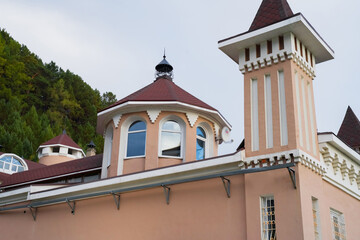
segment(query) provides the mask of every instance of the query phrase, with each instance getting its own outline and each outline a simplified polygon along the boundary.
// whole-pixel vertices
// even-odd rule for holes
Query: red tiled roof
[[[350,106],[347,109],[344,119],[337,135],[340,139],[352,148],[360,146],[360,121],[352,110]]]
[[[4,181],[6,180],[4,179],[6,179],[10,176],[12,175],[0,172],[0,183]]]
[[[216,109],[210,106],[187,92],[178,86],[172,81],[164,78],[160,78],[145,87],[122,99],[102,110],[102,111],[127,102],[132,101],[175,101],[193,105],[204,108],[217,111]]]
[[[0,187],[4,187],[9,186],[25,183],[48,178],[59,176],[67,174],[76,173],[82,171],[89,170],[101,167],[102,163],[102,153],[97,155],[93,156],[61,163],[39,168],[34,169],[22,172],[12,174],[12,175],[4,180]]]
[[[290,17],[294,15],[289,5],[286,0],[263,0],[261,5],[250,27],[249,31],[252,31],[269,25],[282,20],[286,18]]]
[[[51,145],[60,144],[71,147],[81,149],[81,147],[74,142],[66,133],[62,133],[62,134],[57,136],[50,140],[46,142],[41,144],[42,146],[47,145]]]

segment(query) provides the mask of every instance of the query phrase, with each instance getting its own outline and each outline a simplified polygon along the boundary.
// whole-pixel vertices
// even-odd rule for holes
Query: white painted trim
[[[147,110],[147,113],[151,122],[151,123],[155,123],[155,122],[161,111],[162,110],[156,109],[150,109],[152,110]]]
[[[158,106],[162,106],[166,105],[167,106],[178,105],[195,110],[199,111],[203,111],[209,113],[217,115],[229,129],[233,128],[231,126],[223,116],[217,111],[204,108],[176,101],[129,101],[122,104],[113,107],[102,111],[97,114],[98,117],[105,114],[121,108],[133,105],[141,105]]]
[[[115,128],[118,128],[118,126],[120,122],[122,115],[120,114],[115,114],[117,115],[113,116],[113,120]]]
[[[271,25],[246,33],[240,35],[221,42],[218,44],[219,50],[220,49],[232,59],[238,63],[238,55],[236,57],[234,51],[245,48],[251,45],[256,42],[262,42],[270,39],[276,36],[284,34],[288,32],[292,32],[299,37],[300,37],[304,44],[311,47],[310,51],[313,52],[314,57],[316,56],[319,64],[320,63],[334,58],[334,52],[313,28],[301,14],[293,17]],[[237,54],[241,56],[240,52]]]
[[[75,194],[80,191],[85,191],[83,190],[92,191],[98,190],[101,188],[109,188],[120,184],[124,185],[131,184],[135,182],[142,182],[147,179],[147,183],[149,183],[172,176],[183,176],[186,174],[194,174],[198,171],[207,171],[213,167],[222,165],[226,165],[230,163],[234,163],[242,161],[241,154],[242,153],[238,152],[232,155],[224,156],[213,159],[201,161],[195,161],[191,163],[174,166],[143,172],[101,180],[93,182],[85,183],[73,186],[66,187],[59,189],[36,193],[30,195],[28,200],[38,200],[49,197],[53,197],[64,194]]]
[[[40,145],[36,151],[37,151],[41,148],[50,147],[63,147],[68,148],[79,151],[83,154],[84,158],[86,156],[82,149],[80,148],[76,148],[71,146],[60,144],[50,144],[48,145]]]
[[[318,138],[319,144],[322,143],[329,143],[335,147],[339,149],[347,156],[353,160],[358,164],[360,165],[360,154],[359,154],[348,146],[346,144],[333,134],[331,133],[327,134],[318,134]]]
[[[316,144],[316,135],[315,122],[315,118],[313,109],[314,104],[311,87],[311,83],[308,82],[307,85],[308,98],[309,104],[309,109],[308,107],[310,119],[311,132],[311,136],[313,153],[316,155],[317,151]]]
[[[285,146],[288,145],[288,138],[287,119],[286,99],[285,90],[285,81],[284,72],[285,71],[282,70],[278,71],[278,86],[279,106],[279,114],[280,126],[281,146]]]
[[[272,110],[272,93],[271,80],[271,76],[267,73],[264,77],[264,87],[265,115],[265,119],[266,139],[266,147],[269,148],[273,148],[273,124],[272,117],[273,119]]]
[[[251,89],[251,140],[252,138],[251,147],[252,151],[258,151],[259,149],[259,127],[258,108],[258,80],[256,79],[251,79],[250,87]]]
[[[310,153],[310,148],[309,129],[307,104],[306,101],[307,98],[305,86],[306,86],[306,81],[302,75],[300,79],[301,79],[302,96],[303,102],[302,101],[303,106],[303,111],[305,130],[305,138],[306,148]]]
[[[187,112],[186,115],[189,123],[191,127],[193,127],[197,120],[199,116],[198,114],[190,112]]]
[[[301,110],[300,92],[300,86],[299,75],[297,71],[295,71],[295,82],[296,100],[297,117],[298,121],[298,128],[299,134],[300,146],[304,147],[303,136],[302,117]]]

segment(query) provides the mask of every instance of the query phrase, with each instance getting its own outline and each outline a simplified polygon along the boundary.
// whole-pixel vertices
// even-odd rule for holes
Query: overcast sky
[[[54,1],[42,0],[1,0],[0,5],[0,27],[6,29],[16,40],[25,45],[45,62],[55,61],[64,70],[68,69],[82,77],[84,81],[101,92],[113,91],[119,99],[154,81],[154,66],[161,61],[164,47],[166,49],[167,59],[174,67],[175,83],[192,94],[219,110],[233,126],[232,132],[233,144],[222,144],[220,154],[233,152],[242,140],[244,135],[243,122],[243,77],[235,63],[218,49],[217,41],[247,31],[261,3],[261,0],[223,0],[219,1],[209,0],[150,0],[113,1],[71,0]],[[348,104],[360,118],[360,79],[358,71],[359,67],[360,17],[360,1],[356,0],[288,0],[294,13],[301,12],[335,52],[335,59],[318,65],[314,86],[318,131],[332,131],[337,133]]]

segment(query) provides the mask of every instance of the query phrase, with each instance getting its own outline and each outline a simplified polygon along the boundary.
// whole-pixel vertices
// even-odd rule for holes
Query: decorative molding
[[[187,111],[186,115],[188,120],[191,127],[193,127],[197,120],[199,116],[198,114],[192,113],[188,113]]]
[[[214,133],[216,138],[219,138],[220,132],[220,126],[218,124],[214,123]]]
[[[115,128],[117,129],[119,125],[122,115],[120,114],[115,114],[117,115],[113,116],[113,120]]]
[[[147,110],[147,113],[151,122],[151,123],[155,123],[155,122],[161,111],[162,110],[155,109],[151,109],[153,110]]]

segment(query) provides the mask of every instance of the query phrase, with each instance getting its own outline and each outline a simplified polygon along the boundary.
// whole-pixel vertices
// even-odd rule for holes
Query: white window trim
[[[185,157],[186,131],[186,124],[183,119],[175,115],[169,115],[160,120],[159,125],[159,135],[158,152],[158,156],[162,158],[168,158],[179,159],[183,159],[183,163],[185,161]],[[180,157],[162,155],[162,144],[161,146],[162,140],[162,129],[163,125],[168,121],[174,121],[178,123],[180,127],[181,138],[180,153]],[[166,132],[170,132],[172,131],[168,131]]]
[[[15,154],[3,153],[5,154],[0,155],[0,159],[1,158],[8,156],[14,158],[20,162],[20,163],[24,168],[23,172],[28,170],[28,167],[26,163],[22,158]],[[11,170],[12,168],[12,160],[11,158],[10,167],[9,165],[9,170],[6,170],[5,168],[5,164],[4,162],[4,166],[0,171],[1,172],[9,174],[17,173],[15,170],[15,172]],[[18,167],[17,168],[18,170]]]
[[[113,145],[114,131],[112,123],[110,122],[106,129],[104,143],[104,151],[102,165],[103,166],[101,176],[103,178],[107,177],[107,170],[111,163],[111,157],[113,149]]]
[[[338,220],[340,225],[343,225],[343,229],[340,228],[340,230],[339,228],[340,233],[343,231],[344,238],[339,239],[342,240],[346,240],[346,226],[344,218],[344,214],[341,212],[332,208],[330,208],[331,227],[332,229],[332,238],[335,240],[335,227],[333,223],[333,218],[334,216],[337,217]]]
[[[315,219],[313,215],[314,225],[314,228],[315,240],[322,239],[321,228],[320,214],[319,201],[317,198],[313,197],[312,198],[312,208],[313,214],[314,216],[314,210],[316,215],[315,214],[316,219]],[[316,233],[318,233],[317,237],[316,234]]]
[[[125,152],[124,159],[141,158],[145,157],[146,153],[146,147],[147,127],[147,122],[145,120],[139,119],[140,120],[135,120],[131,122],[130,123],[127,128],[126,131],[126,137],[125,148]],[[127,156],[128,142],[128,137],[129,133],[137,133],[139,132],[145,132],[145,140],[144,155],[131,156]],[[129,132],[129,129],[132,124],[139,121],[144,122],[145,124],[145,130],[138,130]]]

